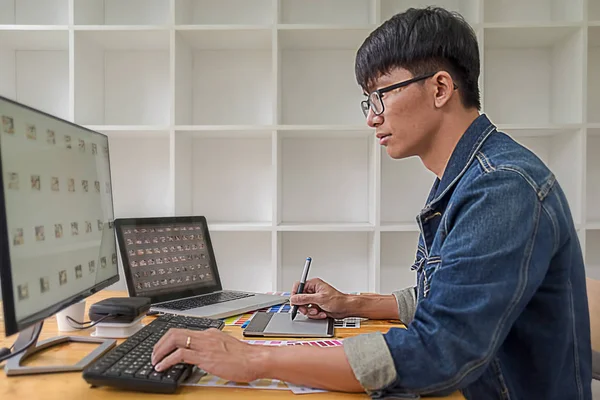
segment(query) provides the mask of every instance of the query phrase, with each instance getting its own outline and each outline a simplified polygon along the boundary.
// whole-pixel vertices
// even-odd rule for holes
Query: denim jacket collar
[[[460,139],[455,148],[449,160],[441,180],[437,177],[428,197],[426,209],[431,209],[456,183],[467,170],[483,143],[496,128],[485,114],[481,114],[470,125]]]

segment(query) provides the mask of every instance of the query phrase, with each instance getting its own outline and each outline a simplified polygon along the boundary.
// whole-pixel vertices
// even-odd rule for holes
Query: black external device
[[[147,312],[150,308],[150,299],[146,297],[113,297],[98,302],[90,306],[89,312],[88,314],[91,321],[97,321],[101,319],[104,322],[130,323]]]

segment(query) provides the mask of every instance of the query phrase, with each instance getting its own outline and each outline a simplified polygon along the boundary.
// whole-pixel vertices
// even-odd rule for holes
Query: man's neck
[[[419,156],[426,168],[431,171],[441,180],[449,160],[457,144],[462,136],[470,125],[480,115],[477,110],[470,110],[457,114],[447,114],[445,119],[440,128],[431,141],[431,145]]]

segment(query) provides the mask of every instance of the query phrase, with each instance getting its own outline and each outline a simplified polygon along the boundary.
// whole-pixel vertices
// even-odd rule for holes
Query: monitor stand
[[[25,351],[7,360],[4,370],[7,376],[13,376],[35,374],[70,372],[82,371],[85,367],[110,350],[116,345],[116,339],[104,339],[80,336],[58,336],[39,342],[37,341],[41,332],[43,320],[27,328],[20,332],[14,345],[15,350],[22,348],[29,343],[33,338],[33,344]],[[53,346],[69,342],[97,343],[101,344],[76,364],[72,365],[31,366],[22,366],[21,364],[27,357]]]

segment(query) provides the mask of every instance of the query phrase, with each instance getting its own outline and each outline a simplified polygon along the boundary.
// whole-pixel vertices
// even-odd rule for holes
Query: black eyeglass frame
[[[382,97],[383,94],[390,91],[403,87],[407,86],[411,84],[434,76],[438,72],[434,72],[419,76],[381,88],[374,91],[369,94],[366,100],[361,101],[361,108],[366,118],[368,115],[369,109],[371,109],[375,115],[381,115],[385,110],[385,106]],[[377,97],[381,105],[381,110],[378,114],[373,108],[372,109],[370,100],[373,95],[377,95]],[[458,89],[455,83],[454,85],[454,89]]]

